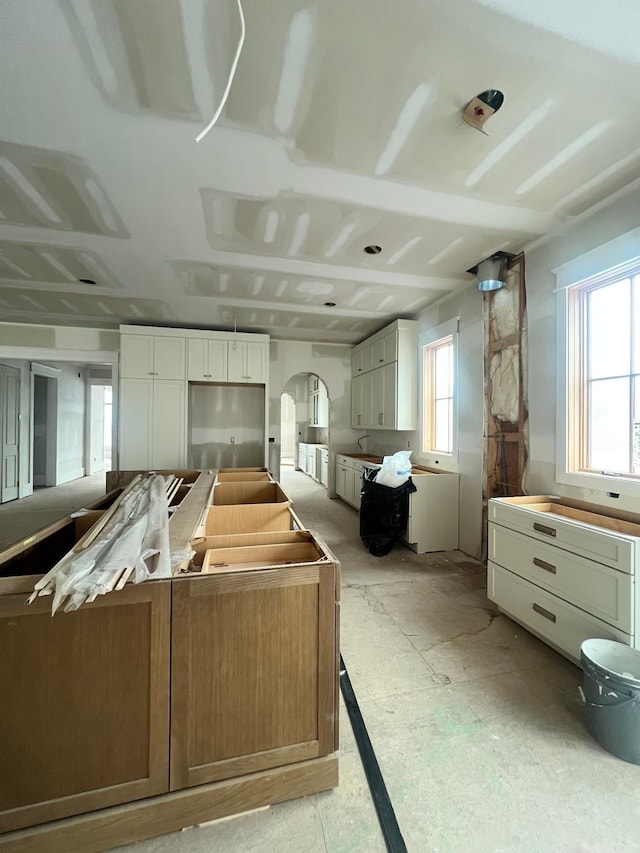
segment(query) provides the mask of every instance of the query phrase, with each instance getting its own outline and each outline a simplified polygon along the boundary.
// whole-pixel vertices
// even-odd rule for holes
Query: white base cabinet
[[[336,481],[335,489],[338,496],[357,510],[360,510],[361,500],[361,486],[363,473],[367,468],[379,466],[373,465],[368,465],[360,460],[354,458],[347,455],[336,454]]]
[[[418,553],[458,549],[458,500],[459,474],[418,468],[414,466],[411,477],[417,490],[409,495],[409,513],[407,529],[401,541]],[[361,488],[363,472],[369,468],[380,468],[378,464],[365,462],[346,454],[337,454],[336,459],[336,495],[359,511],[361,504]]]
[[[573,661],[579,662],[581,642],[590,638],[614,639],[639,649],[640,610],[640,519],[611,517],[607,510],[547,496],[491,499],[489,503],[488,595],[504,612]]]
[[[434,471],[413,467],[412,479],[417,491],[410,495],[408,525],[403,540],[410,548],[418,553],[455,550],[459,547],[459,474],[450,472]]]

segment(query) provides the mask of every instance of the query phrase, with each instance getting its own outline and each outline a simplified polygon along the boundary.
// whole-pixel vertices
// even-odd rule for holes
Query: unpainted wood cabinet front
[[[172,653],[171,790],[188,787],[318,757],[333,752],[336,704],[335,627],[336,564],[283,568],[173,580]]]
[[[0,596],[0,753],[3,757],[0,778],[0,833],[166,792],[168,788],[170,589],[169,581],[130,585],[74,612],[51,615],[51,597],[38,598],[30,607],[25,604],[26,593]]]

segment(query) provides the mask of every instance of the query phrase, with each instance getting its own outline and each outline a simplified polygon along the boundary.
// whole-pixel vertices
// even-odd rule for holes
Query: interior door
[[[0,366],[0,403],[1,463],[0,488],[0,504],[18,498],[19,471],[19,439],[20,431],[19,412],[20,390],[20,373],[18,369],[6,366]]]

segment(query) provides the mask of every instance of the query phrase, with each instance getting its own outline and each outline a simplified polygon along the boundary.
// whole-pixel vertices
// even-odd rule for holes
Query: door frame
[[[32,361],[30,372],[30,432],[31,440],[29,449],[31,478],[33,486],[55,486],[57,482],[57,438],[58,416],[58,382],[61,371],[55,368]],[[34,419],[35,376],[40,376],[47,379],[47,407],[46,464],[44,482],[35,483],[36,476],[33,468],[35,428]]]
[[[17,424],[16,475],[15,497],[5,499],[4,484],[4,461],[5,431],[8,427],[8,417],[5,423],[5,410],[3,393],[0,393],[0,504],[18,499],[20,494],[21,456],[23,451],[21,439],[20,426],[20,409],[22,389],[22,377],[20,369],[10,364],[5,364],[0,362],[0,370],[15,371],[17,374]],[[0,382],[3,382],[2,377],[0,377]]]

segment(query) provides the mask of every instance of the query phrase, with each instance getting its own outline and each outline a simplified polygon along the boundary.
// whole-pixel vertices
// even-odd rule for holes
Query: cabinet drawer
[[[490,560],[557,595],[578,607],[626,632],[632,632],[632,602],[633,586],[631,576],[604,565],[573,554],[520,533],[514,532],[495,524],[489,523],[489,556]]]
[[[488,566],[488,597],[507,613],[534,633],[578,663],[580,656],[580,647],[583,641],[589,638],[613,639],[626,644],[631,644],[631,636],[584,612],[507,570],[489,561]]]
[[[562,514],[572,512],[564,506],[557,506],[557,512],[546,512],[529,509],[527,504],[512,505],[493,498],[489,503],[489,521],[504,525],[540,540],[628,573],[633,573],[635,539],[605,528],[582,522],[573,518],[562,519]]]

